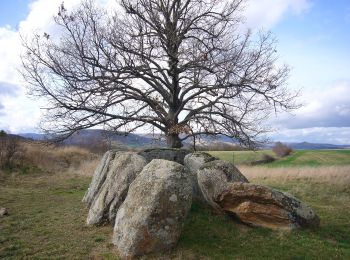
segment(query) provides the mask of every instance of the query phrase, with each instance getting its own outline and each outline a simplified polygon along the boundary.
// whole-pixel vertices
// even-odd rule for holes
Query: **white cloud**
[[[288,114],[281,114],[273,123],[281,128],[292,128],[296,129],[298,128],[321,127],[350,127],[350,81],[339,81],[326,88],[309,89],[305,89],[300,98],[300,100],[303,105],[299,110],[295,111],[294,115]]]
[[[311,127],[313,128],[297,129],[283,129],[271,134],[270,137],[272,140],[286,142],[304,142],[304,141],[316,143],[345,144],[350,145],[350,127],[340,127],[342,128],[334,127]]]
[[[12,132],[24,132],[37,130],[36,127],[38,125],[41,113],[40,107],[45,103],[39,100],[32,100],[25,95],[27,91],[23,86],[22,78],[18,71],[21,63],[20,57],[21,49],[21,41],[20,34],[24,37],[29,36],[34,32],[41,33],[45,32],[53,36],[59,37],[53,18],[58,12],[59,7],[62,3],[62,0],[37,0],[31,2],[29,6],[29,12],[25,20],[19,22],[18,31],[8,26],[4,27],[0,27],[0,100],[1,107],[0,120],[0,129],[5,129]],[[98,3],[107,6],[108,10],[111,10],[117,6],[117,1],[113,0],[99,0]],[[64,5],[68,11],[78,5],[83,0],[65,0]],[[13,94],[9,95],[10,91]]]
[[[0,27],[0,61],[1,59],[0,66],[0,81],[5,82],[12,82],[19,83],[16,80],[16,67],[20,60],[19,61],[18,51],[20,47],[18,33],[7,26],[8,27]]]
[[[245,14],[247,17],[247,23],[248,27],[255,28],[263,28],[268,30],[279,22],[287,13],[291,13],[295,15],[299,15],[303,13],[308,10],[312,5],[309,0],[249,0],[246,6]]]

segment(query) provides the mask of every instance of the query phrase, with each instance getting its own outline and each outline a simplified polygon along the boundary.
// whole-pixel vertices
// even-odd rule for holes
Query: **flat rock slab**
[[[192,186],[183,166],[175,162],[158,159],[155,159],[147,165],[130,186],[128,194],[124,202],[121,206],[116,217],[113,238],[113,242],[117,249],[121,257],[126,258],[143,255],[150,253],[166,251],[174,247],[177,242],[183,227],[186,216],[190,208],[192,200]]]
[[[142,151],[141,150],[138,154],[144,157],[147,161],[147,162],[151,162],[154,159],[162,159],[176,162],[183,165],[184,163],[184,159],[187,154],[191,153],[191,151],[186,149],[181,149],[161,148],[154,148],[152,149],[146,149]]]
[[[218,194],[214,200],[224,211],[235,215],[244,223],[254,226],[264,227],[276,230],[290,230],[303,227],[318,227],[320,223],[319,218],[313,210],[307,205],[291,195],[265,186],[246,183],[230,183],[222,193]]]
[[[197,174],[198,185],[201,191],[206,202],[212,207],[218,211],[222,211],[222,208],[213,200],[225,190],[229,182],[249,182],[246,178],[232,163],[220,160],[214,160],[204,164],[198,169]]]
[[[198,184],[197,173],[198,169],[204,165],[204,164],[218,159],[205,152],[194,152],[196,153],[191,153],[186,155],[184,159],[184,164],[185,168],[191,179],[193,190],[193,199],[205,202],[205,199],[200,188]]]
[[[83,200],[82,201],[87,204],[88,207],[90,207],[96,195],[100,190],[101,187],[105,181],[106,178],[111,165],[114,159],[119,153],[115,151],[111,150],[105,153],[100,161],[100,162],[95,170],[92,180],[88,189],[84,196]]]
[[[107,175],[97,194],[95,196],[90,206],[87,221],[87,225],[98,225],[107,222],[114,223],[115,217],[118,210],[128,193],[129,186],[141,171],[146,164],[146,160],[141,156],[132,152],[121,152],[116,154],[112,162],[108,168]]]

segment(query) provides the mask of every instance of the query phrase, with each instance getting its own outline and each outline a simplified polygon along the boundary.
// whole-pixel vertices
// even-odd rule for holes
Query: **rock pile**
[[[204,202],[218,212],[234,215],[244,223],[253,226],[259,226],[279,230],[288,230],[305,227],[319,227],[319,218],[311,208],[291,195],[263,186],[249,183],[245,176],[231,163],[220,160],[206,153],[191,153],[187,150],[173,149],[150,149],[138,153],[109,151],[104,155],[94,174],[91,184],[83,199],[89,209],[87,220],[87,225],[96,225],[104,223],[114,224],[113,243],[122,258],[131,258],[155,252],[164,252],[175,246],[181,233],[185,219],[191,206],[192,199]]]

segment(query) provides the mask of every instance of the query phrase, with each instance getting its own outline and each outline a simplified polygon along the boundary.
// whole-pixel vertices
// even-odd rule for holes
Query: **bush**
[[[276,155],[280,157],[284,157],[290,155],[292,153],[293,149],[286,145],[280,142],[276,142],[273,148],[272,149],[272,150]]]
[[[261,160],[267,163],[275,161],[276,159],[272,156],[268,154],[264,154],[263,153],[262,158]]]
[[[267,154],[263,154],[261,158],[262,159],[257,161],[253,161],[249,164],[254,165],[265,164],[273,162],[276,160],[273,156]]]
[[[19,142],[18,137],[11,135],[7,134],[5,131],[1,130],[0,133],[0,168],[9,167],[10,167],[12,162],[15,157],[20,155],[22,150],[19,144]]]

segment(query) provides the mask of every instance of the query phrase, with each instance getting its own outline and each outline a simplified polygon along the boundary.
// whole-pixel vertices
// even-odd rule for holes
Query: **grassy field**
[[[291,167],[308,166],[324,166],[341,165],[345,165],[350,164],[350,150],[297,150],[290,155],[286,157],[279,159],[272,163],[267,164],[266,166],[277,167],[286,167],[293,166]],[[237,164],[247,164],[253,161],[261,160],[263,154],[274,156],[273,152],[270,150],[263,150],[259,151],[214,151],[208,152],[211,154],[221,159],[236,163]]]
[[[305,173],[300,175],[289,173],[285,179],[280,177],[282,173],[278,174],[278,168],[272,169],[276,172],[268,174],[260,167],[244,167],[240,169],[252,182],[266,184],[294,194],[312,206],[321,217],[321,228],[316,230],[300,230],[292,232],[276,232],[260,228],[252,228],[235,222],[227,216],[216,215],[210,210],[198,204],[193,205],[178,245],[175,250],[166,255],[165,258],[180,259],[259,259],[263,258],[278,259],[350,259],[350,194],[349,167],[343,166],[334,174],[330,182],[323,178],[311,178]],[[98,259],[117,259],[111,242],[112,226],[96,227],[85,227],[85,220],[87,212],[81,201],[83,195],[90,181],[90,177],[67,173],[55,174],[39,173],[37,174],[2,174],[0,181],[0,205],[9,208],[10,215],[0,219],[0,258],[8,259],[29,258]],[[147,256],[147,259],[165,259],[160,256]],[[264,171],[265,175],[255,172]]]
[[[293,194],[314,208],[321,219],[321,227],[316,230],[299,230],[291,232],[276,232],[261,228],[254,228],[240,224],[225,216],[216,214],[202,205],[194,203],[177,246],[174,250],[162,256],[158,255],[148,256],[142,259],[259,259],[263,258],[276,259],[350,259],[350,151],[337,151],[296,151],[290,156],[272,163],[271,167],[259,166],[252,167],[245,164],[250,161],[258,160],[263,153],[272,153],[267,151],[253,152],[234,152],[234,160],[243,174],[253,183],[268,185]],[[112,226],[90,227],[85,226],[87,210],[81,200],[91,180],[91,175],[99,159],[83,150],[75,148],[44,149],[34,146],[28,148],[27,156],[23,159],[31,168],[21,167],[11,171],[0,172],[0,207],[8,207],[9,215],[0,219],[0,259],[45,259],[49,258],[70,259],[118,259],[111,243]],[[212,152],[215,156],[232,161],[232,152]]]

